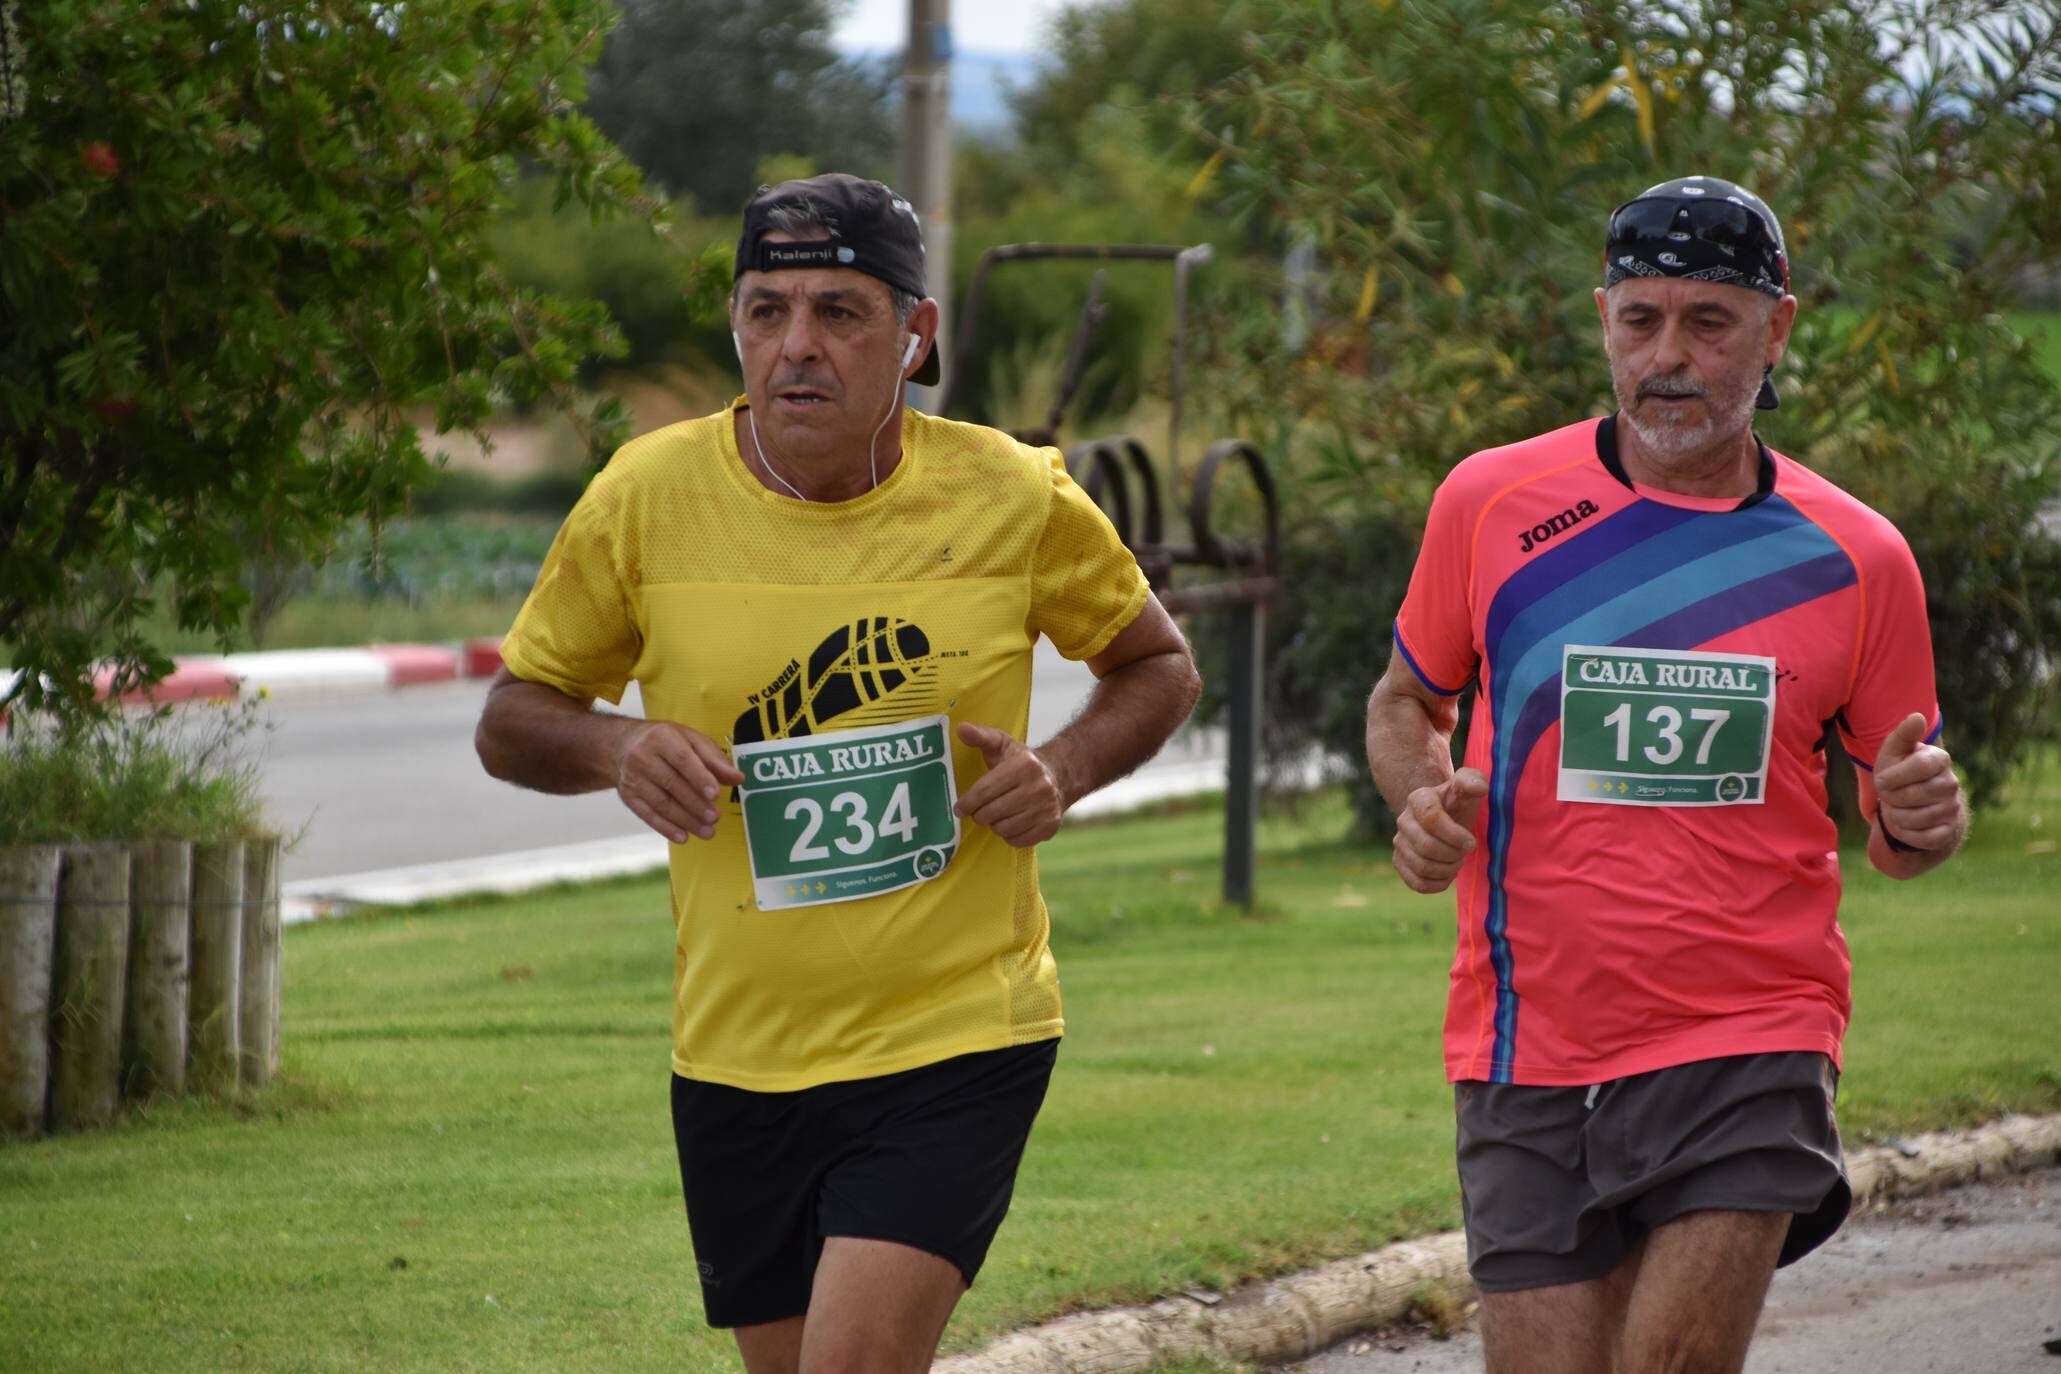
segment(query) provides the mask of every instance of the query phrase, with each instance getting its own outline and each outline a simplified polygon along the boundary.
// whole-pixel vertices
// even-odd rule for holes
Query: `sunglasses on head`
[[[1744,205],[1726,199],[1698,200],[1657,198],[1629,201],[1614,213],[1608,225],[1608,242],[1613,245],[1674,241],[1677,237],[1694,239],[1728,248],[1746,247],[1779,249],[1760,216]]]

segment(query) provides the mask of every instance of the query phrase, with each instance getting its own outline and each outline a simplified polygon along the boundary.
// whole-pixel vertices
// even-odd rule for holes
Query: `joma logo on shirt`
[[[1575,506],[1555,515],[1548,520],[1520,533],[1521,553],[1530,553],[1537,546],[1546,542],[1584,520],[1598,513],[1598,508],[1591,500],[1583,499]]]

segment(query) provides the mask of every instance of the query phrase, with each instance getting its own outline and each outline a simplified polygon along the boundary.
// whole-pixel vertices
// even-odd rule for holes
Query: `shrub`
[[[428,517],[467,513],[499,513],[546,516],[562,520],[584,491],[587,478],[575,473],[542,472],[510,482],[498,480],[476,471],[447,469],[433,482],[416,493],[411,504],[415,516]]]
[[[0,843],[58,843],[161,838],[207,842],[253,836],[264,830],[259,771],[249,743],[257,702],[248,698],[240,703],[135,713],[15,730],[0,746]]]
[[[625,366],[647,369],[671,361],[700,362],[728,369],[734,362],[721,298],[726,289],[735,228],[692,216],[689,205],[674,206],[661,235],[646,223],[620,218],[597,219],[582,206],[558,203],[552,184],[542,177],[525,180],[513,193],[510,205],[486,234],[509,279],[520,287],[561,298],[600,302],[623,341],[620,352],[604,346],[580,359],[582,382],[593,386],[603,363],[615,357]]]
[[[557,522],[554,518],[503,519],[451,516],[392,520],[377,530],[362,526],[340,540],[336,555],[313,577],[308,591],[315,597],[335,600],[396,601],[419,607],[439,598],[519,598],[529,590],[549,548]]]
[[[496,266],[485,234],[522,165],[541,168],[567,198],[594,209],[653,219],[636,173],[573,108],[613,10],[601,0],[446,0],[434,5],[337,5],[324,0],[210,0],[139,7],[124,0],[71,0],[34,7],[34,24],[0,1],[0,357],[0,637],[16,654],[18,696],[75,714],[93,711],[95,660],[111,655],[125,684],[170,668],[151,631],[161,591],[179,628],[228,634],[251,602],[242,567],[250,554],[285,568],[321,555],[344,526],[393,514],[428,473],[413,417],[433,408],[438,429],[478,429],[497,396],[585,408],[570,386],[580,359],[621,349],[600,307],[513,285]],[[595,454],[610,452],[623,428],[619,406],[604,401],[581,419]]]

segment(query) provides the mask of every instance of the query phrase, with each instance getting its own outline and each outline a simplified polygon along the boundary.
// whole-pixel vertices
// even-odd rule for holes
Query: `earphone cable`
[[[878,438],[894,415],[907,380],[906,373],[898,372],[897,381],[891,395],[889,406],[869,441],[869,462],[870,490],[877,489],[879,482],[876,453]],[[778,481],[799,500],[808,501],[807,497],[773,467],[766,454],[756,425],[755,412],[746,406],[747,418],[755,450],[762,466]]]

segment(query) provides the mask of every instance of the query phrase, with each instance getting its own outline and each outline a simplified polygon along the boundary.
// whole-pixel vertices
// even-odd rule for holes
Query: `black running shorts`
[[[717,1328],[754,1325],[804,1315],[825,1237],[840,1236],[898,1242],[939,1256],[954,1264],[970,1287],[1008,1208],[1019,1163],[1053,1069],[1059,1041],[1051,1041],[961,1056],[902,1072],[776,1094],[672,1077],[672,1108],[684,1195],[708,1322]]]
[[[1538,1087],[1468,1081],[1455,1084],[1459,1164],[1470,1271],[1482,1291],[1514,1290],[1597,1279],[1617,1266],[1642,1236],[1669,1220],[1697,1210],[1779,1211],[1794,1214],[1778,1263],[1790,1264],[1830,1237],[1843,1224],[1851,1199],[1832,1107],[1837,1076],[1823,1053],[1781,1052],[1704,1060],[1587,1087]]]

